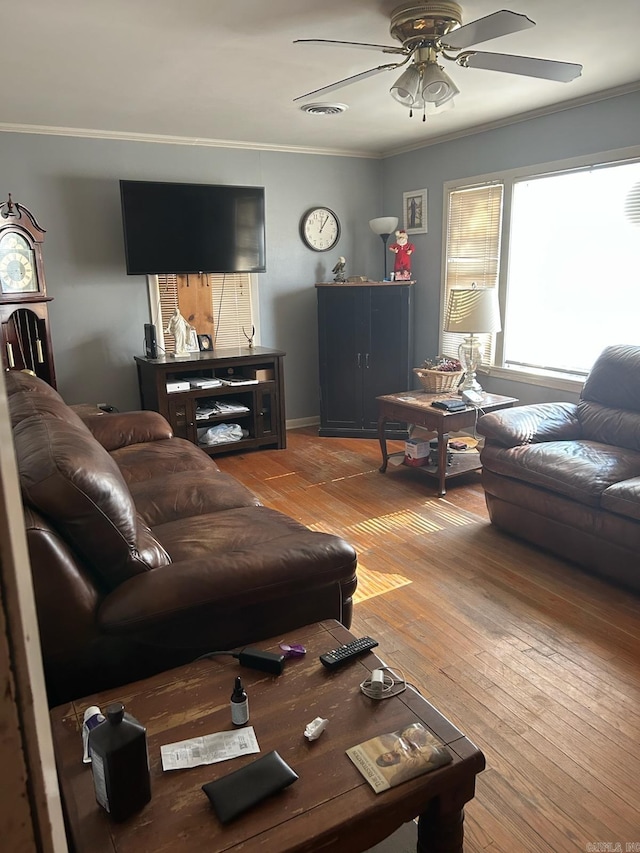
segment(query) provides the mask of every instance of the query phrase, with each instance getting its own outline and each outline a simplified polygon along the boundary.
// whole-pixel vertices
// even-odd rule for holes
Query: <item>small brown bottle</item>
[[[125,711],[122,703],[113,703],[105,708],[106,721],[92,730],[89,735],[89,744],[92,761],[92,770],[96,799],[114,821],[123,821],[142,808],[151,798],[150,777],[146,730],[138,721]]]

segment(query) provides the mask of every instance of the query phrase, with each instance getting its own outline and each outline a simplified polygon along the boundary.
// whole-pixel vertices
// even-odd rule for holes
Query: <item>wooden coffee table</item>
[[[382,464],[379,470],[383,473],[387,470],[388,458],[385,426],[387,421],[406,423],[422,427],[437,433],[439,458],[437,466],[422,466],[415,469],[428,476],[438,480],[438,496],[445,495],[445,480],[480,468],[479,454],[475,451],[455,454],[452,465],[447,464],[448,433],[474,428],[476,421],[480,414],[514,406],[519,400],[510,397],[483,393],[483,401],[478,410],[469,404],[465,410],[457,412],[449,412],[432,406],[434,401],[456,397],[452,392],[441,394],[432,394],[422,391],[407,391],[376,397],[379,407],[378,436],[382,454]]]
[[[307,647],[307,657],[289,660],[282,676],[272,676],[239,666],[235,658],[223,657],[199,661],[118,689],[106,691],[51,710],[51,724],[60,784],[74,853],[221,853],[228,851],[272,853],[359,853],[388,837],[405,822],[419,816],[418,853],[436,849],[442,853],[461,853],[463,846],[463,807],[474,795],[476,775],[486,766],[482,752],[411,687],[398,696],[381,702],[363,696],[358,685],[381,661],[371,652],[330,673],[318,661],[319,654],[354,638],[339,622],[321,622],[255,646],[277,652],[279,642],[301,642]],[[226,826],[221,825],[200,787],[259,757],[254,755],[187,770],[162,772],[159,746],[188,738],[231,729],[229,701],[235,675],[241,674],[249,697],[250,717],[262,754],[275,748],[299,775],[297,782]],[[111,701],[122,701],[130,713],[147,726],[153,800],[140,812],[122,824],[113,824],[95,801],[90,768],[82,763],[81,722],[85,708],[95,703],[102,708]],[[451,764],[376,795],[345,753],[347,748],[376,735],[394,731],[419,720],[447,745],[454,758]],[[317,716],[330,720],[326,730],[315,743],[304,739],[304,727]]]

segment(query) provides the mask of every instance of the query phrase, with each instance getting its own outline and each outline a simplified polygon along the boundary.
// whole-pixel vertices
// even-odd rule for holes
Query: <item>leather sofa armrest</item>
[[[171,426],[163,416],[156,412],[148,410],[99,415],[97,414],[84,417],[83,420],[99,443],[108,451],[113,451],[119,448],[129,445],[173,438]]]
[[[578,404],[566,402],[533,404],[489,413],[479,418],[476,430],[490,442],[508,447],[550,441],[575,440],[582,437],[582,429],[578,417]]]

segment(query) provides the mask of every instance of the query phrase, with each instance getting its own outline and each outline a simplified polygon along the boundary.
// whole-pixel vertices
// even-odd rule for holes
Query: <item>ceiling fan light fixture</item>
[[[424,101],[440,106],[453,98],[459,93],[459,89],[446,73],[444,69],[435,62],[430,62],[425,67],[422,74],[422,84],[421,93]]]
[[[402,74],[390,89],[391,96],[402,105],[408,107],[416,107],[421,99],[420,89],[421,85],[421,76],[416,66],[412,63]]]

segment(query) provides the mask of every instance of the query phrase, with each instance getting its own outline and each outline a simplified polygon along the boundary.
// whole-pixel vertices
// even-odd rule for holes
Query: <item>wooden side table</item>
[[[479,453],[457,454],[453,465],[447,466],[447,455],[448,433],[454,432],[474,427],[477,417],[484,413],[514,406],[519,401],[515,398],[485,393],[483,403],[478,409],[470,405],[460,412],[451,412],[432,406],[434,401],[453,398],[451,393],[439,394],[431,394],[420,391],[406,391],[377,397],[379,407],[378,436],[382,453],[382,464],[379,470],[383,473],[386,471],[389,457],[387,450],[385,425],[388,421],[409,423],[436,432],[438,437],[438,466],[423,466],[416,469],[426,475],[438,480],[438,496],[442,496],[446,493],[445,484],[446,480],[480,468]]]

